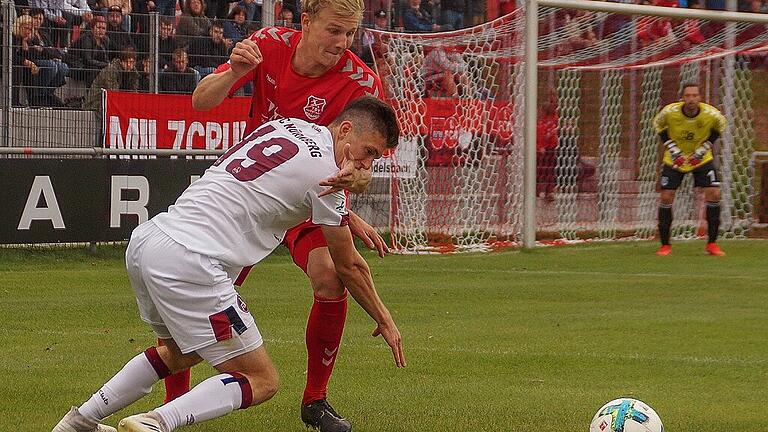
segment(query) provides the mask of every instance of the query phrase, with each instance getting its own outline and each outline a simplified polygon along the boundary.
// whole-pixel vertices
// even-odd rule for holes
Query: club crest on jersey
[[[308,119],[313,120],[317,120],[322,113],[325,107],[326,103],[325,99],[320,98],[310,95],[307,100],[307,104],[304,108],[304,112]]]

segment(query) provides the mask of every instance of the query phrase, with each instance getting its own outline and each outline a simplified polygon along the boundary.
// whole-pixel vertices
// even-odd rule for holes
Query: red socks
[[[164,378],[165,390],[166,391],[164,403],[167,403],[181,396],[190,390],[190,382],[191,374],[189,369],[168,376]],[[161,339],[158,339],[158,346],[164,345]]]
[[[315,297],[308,321],[306,332],[306,342],[308,355],[307,382],[303,397],[303,404],[326,398],[328,382],[331,376],[342,337],[347,313],[347,292],[342,297],[334,299],[324,299]]]

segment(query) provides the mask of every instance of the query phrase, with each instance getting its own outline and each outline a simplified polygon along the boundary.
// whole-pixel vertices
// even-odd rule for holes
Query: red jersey
[[[262,54],[263,61],[235,84],[230,91],[230,96],[249,81],[253,83],[253,94],[250,117],[247,126],[246,133],[252,131],[258,126],[273,119],[287,117],[298,118],[322,125],[328,125],[338,116],[349,102],[364,95],[382,97],[383,93],[380,79],[365,63],[349,50],[345,51],[338,63],[323,75],[318,77],[306,77],[295,72],[291,64],[291,60],[302,36],[300,31],[278,27],[266,27],[253,34],[250,39],[256,42]],[[219,66],[215,73],[225,72],[230,67],[229,62]]]

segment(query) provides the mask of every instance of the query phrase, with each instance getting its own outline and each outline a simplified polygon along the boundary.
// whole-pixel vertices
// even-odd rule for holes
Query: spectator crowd
[[[133,91],[157,91],[163,93],[192,93],[198,82],[226,61],[233,46],[261,28],[262,0],[16,0],[15,17],[12,21],[13,105],[99,109],[101,88]],[[469,0],[393,0],[389,9],[382,8],[387,2],[373,0],[366,2],[374,6],[365,22],[379,30],[402,30],[408,32],[454,31],[473,24],[477,5]],[[427,91],[446,96],[465,93],[467,79],[464,62],[459,53],[437,51],[422,53],[426,59],[423,75]],[[637,40],[640,46],[683,34],[682,42],[689,44],[701,43],[707,36],[695,20],[678,21],[654,18],[639,18],[636,24]],[[609,29],[584,26],[591,12],[562,10],[554,24],[562,29],[568,42],[558,47],[560,55],[595,44]],[[725,9],[726,0],[613,0],[618,2],[674,7]],[[275,25],[298,28],[301,9],[299,0],[280,1]],[[381,57],[375,38],[368,32],[360,32],[355,51],[372,66],[376,57]],[[768,0],[739,0],[739,11],[768,13]],[[159,13],[158,33],[150,32],[150,11]],[[155,46],[157,57],[150,55],[150,46]]]
[[[199,81],[227,60],[233,45],[261,29],[262,0],[177,0],[146,0],[16,0],[12,18],[12,104],[16,106],[81,108],[100,110],[102,89],[191,94]],[[300,9],[299,0],[279,2],[278,25],[298,27],[294,21]],[[150,32],[151,12],[157,12],[159,19],[158,32]],[[151,38],[155,38],[156,57],[150,54]]]

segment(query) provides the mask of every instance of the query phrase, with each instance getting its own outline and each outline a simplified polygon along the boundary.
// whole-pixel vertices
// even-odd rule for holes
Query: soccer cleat
[[[125,418],[119,421],[117,432],[165,432],[158,420],[146,414],[140,414]]]
[[[61,419],[53,429],[52,432],[116,432],[116,428],[101,424],[97,424],[94,428],[88,429],[80,426],[88,422],[78,411],[77,407],[72,407],[68,413]]]
[[[323,432],[348,432],[352,430],[350,422],[344,418],[338,415],[335,411],[325,399],[320,399],[301,406],[301,418],[307,427],[311,427]]]
[[[663,245],[657,250],[656,255],[661,256],[666,256],[670,254],[672,250],[670,245]]]
[[[709,255],[718,256],[725,256],[725,253],[721,250],[717,244],[713,242],[714,243],[708,243],[705,247],[705,252],[709,254]]]

